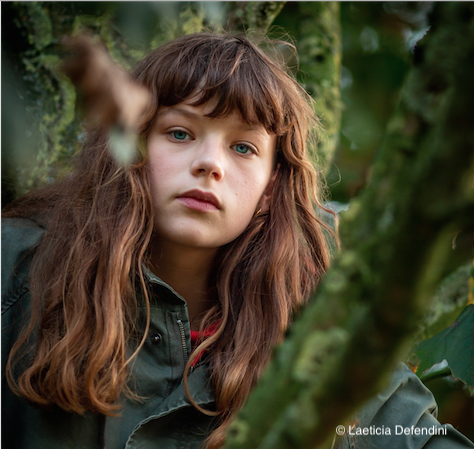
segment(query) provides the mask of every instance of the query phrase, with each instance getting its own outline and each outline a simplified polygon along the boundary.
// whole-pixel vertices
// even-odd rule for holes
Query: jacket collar
[[[166,302],[172,305],[185,306],[187,301],[169,285],[156,275],[152,272],[142,263],[142,269],[147,283],[153,294],[152,297],[159,297],[161,302]]]

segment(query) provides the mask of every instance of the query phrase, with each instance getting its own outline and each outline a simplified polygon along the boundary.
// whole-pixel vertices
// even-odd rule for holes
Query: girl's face
[[[193,106],[186,101],[174,106],[160,108],[147,140],[149,166],[151,170],[151,184],[153,201],[155,209],[155,230],[159,237],[167,241],[191,247],[216,248],[232,241],[244,231],[258,208],[266,209],[273,184],[274,158],[276,138],[259,125],[250,125],[242,121],[238,113],[225,118],[209,118],[204,116],[212,110],[212,105]]]

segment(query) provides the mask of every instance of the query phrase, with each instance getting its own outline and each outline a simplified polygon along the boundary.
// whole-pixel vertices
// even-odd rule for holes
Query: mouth
[[[219,201],[215,195],[209,192],[204,192],[198,189],[195,189],[185,192],[177,197],[178,201],[179,201],[191,209],[203,212],[218,210],[221,208]]]

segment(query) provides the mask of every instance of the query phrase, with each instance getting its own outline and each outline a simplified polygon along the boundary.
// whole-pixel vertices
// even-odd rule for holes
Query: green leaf
[[[426,313],[420,325],[420,329],[415,338],[416,342],[426,341],[448,327],[458,316],[468,304],[468,293],[469,279],[471,275],[472,264],[470,261],[443,279],[436,291],[433,298],[429,309]]]
[[[417,367],[417,374],[421,377],[424,372],[435,364],[440,362],[446,359],[453,375],[455,377],[467,384],[471,391],[474,386],[474,305],[469,304],[462,312],[454,322],[447,328],[433,337],[415,345],[414,352],[420,361]]]

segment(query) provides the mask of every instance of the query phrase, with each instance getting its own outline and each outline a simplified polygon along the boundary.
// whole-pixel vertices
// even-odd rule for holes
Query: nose
[[[218,181],[224,176],[224,144],[218,139],[205,139],[200,146],[191,167],[192,174],[195,176],[203,176],[213,178]]]

